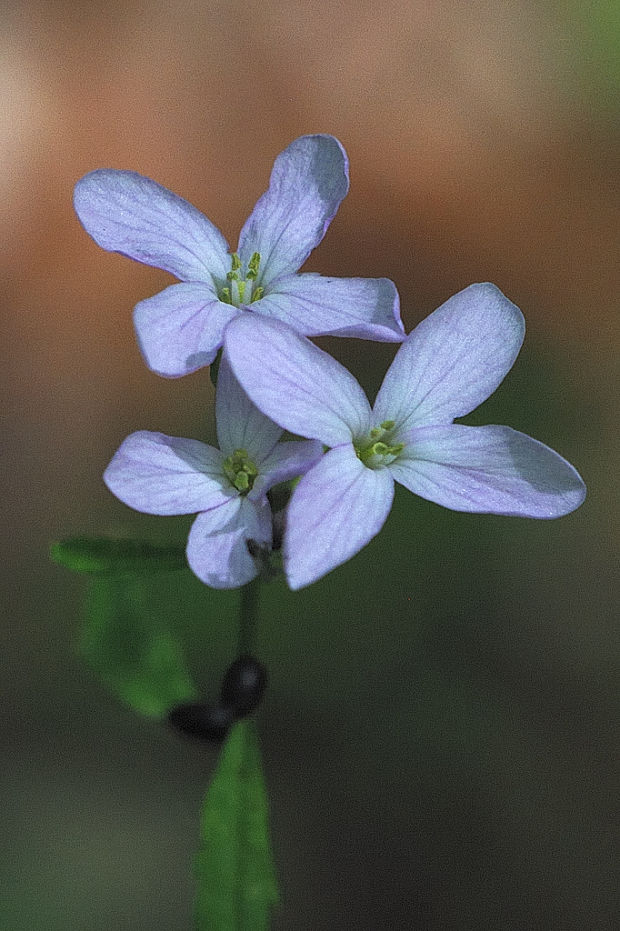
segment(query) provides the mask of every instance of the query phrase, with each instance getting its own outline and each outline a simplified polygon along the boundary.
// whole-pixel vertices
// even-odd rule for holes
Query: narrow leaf
[[[146,574],[155,572],[187,568],[184,546],[178,545],[156,545],[143,540],[131,539],[96,538],[74,537],[52,543],[50,547],[50,557],[56,562],[74,571],[90,573],[119,573],[128,572]]]
[[[126,704],[139,713],[149,716],[164,716],[173,705],[196,698],[197,694],[185,665],[182,649],[178,641],[153,615],[146,596],[147,582],[139,576],[120,576],[102,575],[91,579],[86,608],[86,620],[79,643],[79,652],[103,682]]]
[[[261,762],[258,738],[254,722],[249,720],[234,725],[223,749],[215,775],[206,796],[201,819],[201,849],[197,856],[196,869],[199,886],[196,907],[196,920],[198,931],[267,931],[270,925],[270,912],[279,899],[269,839],[268,804]]]

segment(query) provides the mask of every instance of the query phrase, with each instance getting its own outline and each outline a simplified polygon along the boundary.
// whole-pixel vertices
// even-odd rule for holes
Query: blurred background
[[[1,188],[4,278],[4,494],[1,778],[4,816],[2,928],[18,931],[190,929],[198,810],[218,755],[121,706],[75,655],[85,582],[46,560],[49,541],[69,534],[130,533],[155,540],[182,539],[188,522],[138,516],[108,494],[100,475],[120,442],[131,430],[148,429],[209,440],[213,437],[213,393],[206,370],[173,382],[151,375],[141,360],[132,331],[132,305],[171,283],[168,275],[99,250],[78,225],[70,201],[75,180],[96,167],[128,168],[152,177],[198,206],[235,245],[241,225],[266,186],[274,157],[298,134],[327,131],[339,137],[351,158],[351,189],[324,241],[305,267],[331,275],[390,276],[399,288],[407,331],[453,293],[475,281],[493,281],[522,309],[528,325],[526,344],[511,375],[468,423],[507,423],[553,446],[581,470],[590,492],[582,509],[551,523],[450,513],[401,491],[383,533],[350,563],[298,595],[273,582],[263,592],[260,649],[272,682],[258,718],[272,803],[273,840],[282,893],[275,929],[612,929],[617,917],[613,819],[618,783],[615,701],[618,667],[617,355],[620,336],[618,305],[620,6],[613,0],[533,3],[321,0],[33,2],[2,6]],[[182,573],[153,587],[157,607],[182,638],[196,679],[210,696],[235,650],[237,594],[212,594]],[[393,354],[389,345],[322,340],[373,392]]]

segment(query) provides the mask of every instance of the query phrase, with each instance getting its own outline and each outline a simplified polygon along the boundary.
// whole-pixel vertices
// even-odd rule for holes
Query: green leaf
[[[258,738],[254,722],[249,720],[236,724],[231,731],[222,752],[216,772],[206,797],[201,818],[201,849],[197,856],[196,869],[199,884],[196,907],[196,925],[199,931],[265,931],[269,928],[271,909],[278,903],[278,892],[270,845],[268,819],[268,804],[261,762]]]
[[[197,698],[197,693],[185,665],[182,648],[174,636],[154,617],[147,598],[147,581],[139,576],[121,576],[101,575],[91,580],[86,607],[86,620],[78,646],[79,652],[104,683],[126,704],[139,713],[149,716],[163,716],[175,704]]]
[[[50,544],[50,555],[52,560],[74,571],[90,573],[122,573],[127,572],[145,574],[187,568],[187,563],[183,546],[177,545],[157,545],[145,541],[132,539],[94,538],[74,537]]]

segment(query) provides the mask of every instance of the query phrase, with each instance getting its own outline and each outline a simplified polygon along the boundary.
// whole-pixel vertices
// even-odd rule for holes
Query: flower
[[[452,421],[472,411],[496,389],[512,366],[525,336],[522,312],[491,284],[475,284],[455,295],[416,327],[399,349],[387,373],[372,409],[358,382],[337,361],[279,321],[240,317],[229,325],[226,342],[230,366],[254,403],[277,423],[299,435],[319,440],[331,449],[300,479],[288,506],[283,549],[285,573],[293,590],[308,585],[357,553],[383,526],[392,505],[394,479],[419,496],[454,510],[543,518],[557,518],[579,507],[585,496],[585,485],[575,469],[551,448],[506,426],[469,427]]]
[[[203,582],[214,588],[233,588],[244,584],[257,576],[260,566],[249,550],[270,549],[272,541],[272,516],[266,492],[277,483],[301,475],[321,456],[322,446],[315,441],[279,441],[283,431],[254,407],[235,379],[224,355],[219,369],[216,398],[217,433],[220,449],[192,440],[146,431],[134,432],[122,443],[105,472],[104,479],[109,489],[122,501],[138,511],[160,515],[199,514],[191,527],[187,547],[187,558],[191,569]]]
[[[224,328],[233,318],[249,310],[287,323],[305,335],[327,334],[399,342],[404,338],[396,288],[389,279],[331,278],[312,273],[295,274],[322,239],[348,189],[348,161],[342,145],[331,135],[308,135],[296,139],[276,158],[267,192],[262,195],[242,229],[237,252],[230,254],[226,240],[211,222],[192,205],[150,179],[133,172],[105,169],[92,171],[77,182],[74,195],[75,210],[86,231],[103,248],[168,271],[182,281],[137,304],[133,315],[139,343],[148,366],[162,376],[179,377],[211,363],[223,341]]]

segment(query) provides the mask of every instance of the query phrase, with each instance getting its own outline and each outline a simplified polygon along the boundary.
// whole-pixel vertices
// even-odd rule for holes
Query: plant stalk
[[[240,620],[238,647],[238,656],[253,655],[255,649],[255,645],[258,615],[258,608],[260,577],[256,578],[241,588]]]

